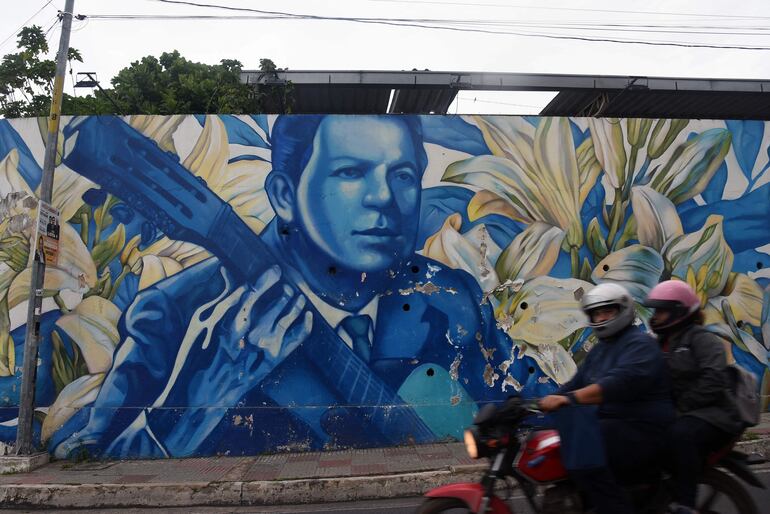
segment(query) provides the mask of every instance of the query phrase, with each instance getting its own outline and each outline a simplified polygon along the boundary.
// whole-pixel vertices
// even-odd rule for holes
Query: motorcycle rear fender
[[[726,469],[747,483],[755,487],[766,489],[766,487],[753,473],[747,462],[747,456],[741,452],[732,451],[718,462],[718,466]]]
[[[472,512],[477,513],[485,493],[484,487],[478,483],[457,483],[436,488],[428,492],[425,496],[431,498],[456,498],[466,503]],[[489,505],[490,511],[494,514],[512,514],[507,505],[499,498],[493,495]]]

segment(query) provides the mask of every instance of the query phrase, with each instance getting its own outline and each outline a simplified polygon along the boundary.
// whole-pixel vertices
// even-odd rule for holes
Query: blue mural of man
[[[281,264],[270,268],[251,284],[237,284],[215,257],[185,270],[140,293],[124,315],[119,326],[122,341],[87,422],[75,417],[51,442],[60,457],[84,447],[112,456],[180,456],[221,453],[244,454],[279,448],[320,448],[332,445],[369,446],[393,442],[365,421],[363,409],[345,402],[330,378],[344,375],[345,369],[319,369],[304,349],[313,344],[313,315],[319,313],[368,367],[370,372],[388,385],[420,414],[437,438],[455,434],[470,420],[470,405],[502,398],[522,387],[525,395],[543,394],[551,388],[533,360],[511,351],[511,341],[496,325],[492,310],[472,276],[416,254],[422,175],[428,163],[419,118],[407,116],[282,116],[276,120],[271,136],[273,169],[265,185],[275,218],[260,236]]]

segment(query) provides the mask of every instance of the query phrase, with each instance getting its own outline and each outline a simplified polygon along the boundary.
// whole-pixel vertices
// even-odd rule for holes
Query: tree
[[[159,58],[147,56],[122,69],[111,81],[112,87],[84,96],[75,97],[65,94],[62,103],[62,113],[66,115],[101,114],[184,114],[291,112],[291,84],[272,83],[256,87],[239,82],[242,65],[238,60],[224,59],[217,66],[189,61],[177,51],[163,53]],[[55,65],[54,61],[41,59],[49,50],[41,27],[33,26],[22,30],[19,35],[18,46],[21,52],[6,55],[0,65],[0,115],[11,117],[48,115]],[[280,69],[269,59],[260,59],[260,69],[265,73],[275,75]],[[71,48],[70,58],[82,62],[80,54]]]
[[[40,26],[24,27],[19,33],[17,47],[21,51],[5,55],[0,63],[0,114],[6,117],[47,116],[50,110],[51,95],[55,73],[55,60],[43,59],[49,50],[45,34]],[[80,53],[75,49],[69,48],[68,59],[83,62]]]

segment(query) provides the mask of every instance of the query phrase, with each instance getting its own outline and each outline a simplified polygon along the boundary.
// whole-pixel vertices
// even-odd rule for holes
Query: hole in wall
[[[336,275],[337,269],[336,271],[336,267],[332,266],[331,265],[328,269],[328,274],[331,275]]]
[[[610,268],[609,265],[605,264],[602,267],[603,271],[608,272]]]
[[[433,368],[428,368],[428,370],[426,372],[427,376],[431,377],[434,376],[435,372]]]
[[[534,374],[535,372],[535,368],[531,366],[528,369],[529,374]]]
[[[520,305],[519,305],[522,310],[526,310],[528,307],[528,303],[526,302],[521,302]]]
[[[410,309],[410,305],[407,303],[402,306],[402,309],[405,311],[409,311]]]
[[[411,271],[416,274],[417,272],[418,274],[420,270],[419,266],[415,265],[414,264],[411,268]]]

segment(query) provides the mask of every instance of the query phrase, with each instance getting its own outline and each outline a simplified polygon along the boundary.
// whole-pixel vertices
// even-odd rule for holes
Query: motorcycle
[[[418,514],[471,513],[514,514],[513,502],[507,502],[497,494],[501,484],[511,491],[517,487],[522,491],[530,509],[537,514],[580,514],[591,512],[579,490],[569,478],[560,456],[560,437],[556,430],[542,428],[530,421],[542,414],[535,403],[528,403],[517,397],[512,397],[500,406],[487,405],[478,412],[471,428],[465,431],[464,440],[467,452],[472,459],[489,458],[490,465],[479,482],[451,484],[431,490],[418,510]],[[734,512],[742,514],[760,514],[744,483],[761,488],[765,487],[751,471],[749,464],[756,463],[746,455],[732,449],[732,445],[710,456],[707,469],[700,479],[698,511],[702,513]],[[661,514],[668,511],[673,485],[671,478],[663,471],[642,483],[626,487],[637,512],[647,514]]]

